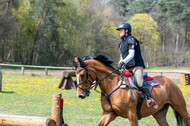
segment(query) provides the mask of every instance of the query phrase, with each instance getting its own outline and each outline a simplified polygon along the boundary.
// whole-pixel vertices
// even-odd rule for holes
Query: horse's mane
[[[107,66],[111,67],[111,68],[115,69],[112,65],[112,63],[114,63],[112,59],[110,57],[103,55],[99,55],[95,56],[83,56],[82,59],[83,61],[92,59],[95,60],[96,60],[102,63]]]

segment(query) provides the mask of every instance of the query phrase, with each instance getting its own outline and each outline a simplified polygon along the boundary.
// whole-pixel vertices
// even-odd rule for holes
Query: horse
[[[83,61],[80,57],[75,57],[75,62],[76,72],[75,72],[77,79],[77,97],[84,99],[90,95],[90,91],[92,87],[96,88],[99,85],[101,92],[101,104],[103,111],[100,122],[98,126],[106,126],[117,117],[120,116],[129,119],[131,126],[138,126],[137,108],[138,100],[132,101],[132,97],[136,97],[137,100],[141,96],[136,92],[128,87],[124,88],[118,88],[118,82],[121,81],[120,72],[111,66],[112,62],[110,58],[103,55],[98,56],[90,57],[85,57]],[[190,119],[189,114],[186,107],[186,103],[182,93],[179,87],[173,82],[169,78],[162,76],[156,76],[152,78],[160,84],[154,87],[151,92],[154,99],[158,105],[158,108],[148,107],[146,103],[146,99],[144,99],[140,112],[142,118],[152,115],[160,126],[167,126],[169,125],[166,119],[166,115],[170,105],[174,111],[174,114],[177,121],[177,125],[183,125],[190,126]]]

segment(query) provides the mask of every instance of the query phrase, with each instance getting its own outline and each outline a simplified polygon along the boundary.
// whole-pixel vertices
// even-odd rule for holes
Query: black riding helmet
[[[128,29],[129,33],[133,30],[132,29],[131,24],[124,22],[122,23],[120,23],[117,28],[116,30],[123,29]]]

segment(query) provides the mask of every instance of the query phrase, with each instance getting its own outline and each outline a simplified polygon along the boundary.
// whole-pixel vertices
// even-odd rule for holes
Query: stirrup
[[[154,107],[155,109],[159,107],[158,106],[156,102],[154,101],[155,100],[151,98],[147,98],[147,106],[150,107]]]

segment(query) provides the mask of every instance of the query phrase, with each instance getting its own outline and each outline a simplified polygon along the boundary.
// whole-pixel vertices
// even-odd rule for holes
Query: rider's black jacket
[[[136,66],[143,66],[145,69],[144,61],[141,54],[141,50],[140,47],[139,42],[135,37],[130,35],[126,35],[125,37],[121,38],[121,40],[119,46],[121,55],[124,60],[127,56],[128,56],[129,52],[130,49],[134,49],[135,50],[135,54],[134,58],[130,60],[126,65],[125,63],[125,67],[128,68]]]

